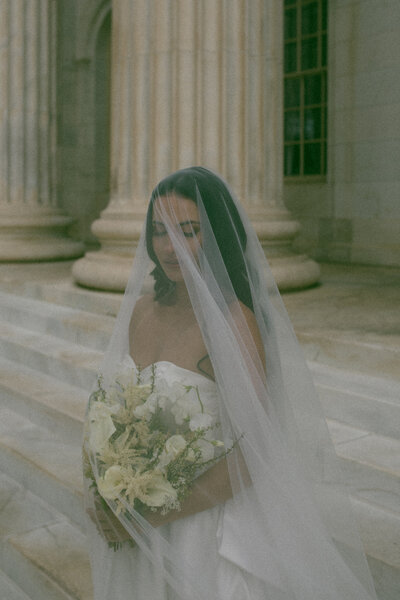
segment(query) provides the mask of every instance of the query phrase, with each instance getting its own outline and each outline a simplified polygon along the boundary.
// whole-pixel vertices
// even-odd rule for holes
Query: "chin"
[[[169,279],[174,282],[179,282],[183,281],[183,276],[180,267],[172,267],[168,265],[164,264],[162,264],[162,269],[163,267],[164,272],[168,278]]]
[[[178,283],[183,281],[184,279],[181,273],[173,273],[165,271],[166,274],[169,280],[175,283]]]

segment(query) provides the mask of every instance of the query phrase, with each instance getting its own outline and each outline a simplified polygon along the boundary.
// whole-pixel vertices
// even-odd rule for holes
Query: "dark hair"
[[[158,197],[173,193],[192,200],[197,204],[197,194],[200,194],[203,204],[228,274],[237,297],[249,308],[254,309],[243,255],[246,248],[247,238],[243,224],[231,194],[224,182],[214,173],[203,167],[190,167],[178,171],[170,175],[161,181],[152,192],[146,219],[146,231],[147,249],[149,256],[156,266],[152,273],[155,280],[155,299],[162,303],[171,303],[174,293],[175,285],[166,275],[161,266],[153,249],[152,236],[153,203]]]

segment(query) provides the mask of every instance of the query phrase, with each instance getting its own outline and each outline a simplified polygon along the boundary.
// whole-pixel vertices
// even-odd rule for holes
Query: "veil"
[[[166,594],[152,597],[206,600],[224,598],[218,578],[222,560],[256,584],[260,597],[281,600],[358,600],[377,599],[351,508],[347,486],[343,479],[311,377],[255,231],[227,185],[214,173],[200,166],[178,171],[161,181],[151,195],[148,213],[116,324],[86,411],[84,461],[87,512],[92,516],[88,531],[93,542],[95,599],[117,597],[115,587],[124,577],[132,599],[139,578],[151,578]],[[137,447],[131,442],[124,460],[125,480],[113,465],[117,444],[137,434],[114,418],[118,411],[129,409],[129,403],[141,426],[161,417],[164,434],[186,439],[182,446],[160,452],[151,464],[160,478],[135,493],[125,473],[150,472],[129,462]],[[159,485],[168,453],[170,465],[196,464],[190,488],[178,503],[176,483]],[[195,520],[218,510],[216,528],[201,528],[201,547],[214,559],[198,563],[189,547],[200,543],[191,527]],[[96,531],[112,531],[114,541],[121,542],[122,549],[109,548]],[[185,373],[185,382],[163,381],[162,372]],[[212,395],[217,415],[203,409]],[[167,499],[170,491],[170,500],[161,511],[154,497]],[[192,531],[188,538],[173,536],[176,529]],[[171,425],[171,412],[176,418],[178,405],[182,416]],[[190,412],[196,401],[201,413]],[[153,505],[149,509],[145,500],[153,497]],[[140,570],[133,574],[135,560]]]

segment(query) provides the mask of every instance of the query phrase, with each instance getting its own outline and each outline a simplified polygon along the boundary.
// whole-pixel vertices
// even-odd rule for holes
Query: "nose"
[[[174,248],[172,242],[172,241],[169,235],[165,235],[163,239],[163,248],[166,253],[171,254],[175,254]]]

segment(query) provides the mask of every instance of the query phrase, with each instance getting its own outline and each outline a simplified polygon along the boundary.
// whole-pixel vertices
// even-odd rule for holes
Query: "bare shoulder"
[[[153,295],[149,293],[144,295],[138,299],[133,310],[130,322],[130,330],[133,331],[139,322],[145,317],[146,317],[154,311],[154,307],[155,303],[153,297]]]
[[[245,342],[249,332],[254,343],[255,348],[264,366],[265,366],[265,357],[264,346],[256,318],[252,310],[239,300],[238,300],[232,308],[232,314],[238,327],[239,331],[243,336]],[[246,322],[244,324],[243,316]]]

